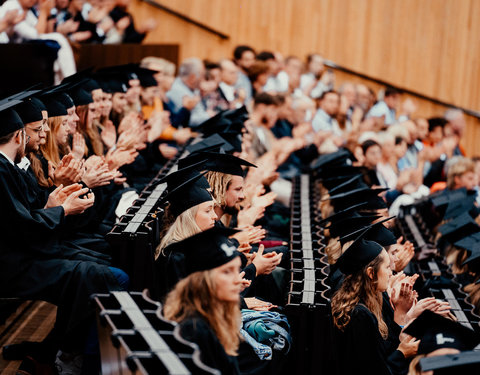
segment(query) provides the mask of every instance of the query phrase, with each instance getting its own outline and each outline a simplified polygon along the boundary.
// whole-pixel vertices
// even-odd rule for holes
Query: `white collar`
[[[25,155],[19,163],[17,163],[17,167],[25,171],[27,171],[31,163],[29,159],[28,159]]]

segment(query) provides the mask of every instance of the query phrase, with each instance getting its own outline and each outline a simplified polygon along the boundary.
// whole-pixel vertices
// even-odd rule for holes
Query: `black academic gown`
[[[95,310],[89,298],[92,293],[102,293],[121,289],[108,267],[108,262],[61,246],[57,236],[64,223],[64,212],[62,206],[45,209],[32,209],[27,195],[27,186],[19,168],[15,166],[2,155],[0,157],[0,296],[43,300],[58,305],[56,327],[60,346],[65,352],[79,351],[83,349],[86,332],[94,317]]]
[[[339,375],[361,374],[378,375],[390,375],[403,374],[403,366],[398,367],[400,363],[406,364],[405,359],[400,351],[396,350],[390,352],[391,348],[391,344],[388,339],[384,340],[380,334],[376,317],[362,304],[358,304],[351,313],[351,320],[343,332],[337,329],[334,330],[334,336],[336,349],[338,370]]]
[[[236,357],[228,356],[213,330],[205,320],[199,316],[194,316],[179,323],[181,336],[185,339],[198,345],[201,352],[201,361],[208,366],[220,370],[221,375],[240,374]]]

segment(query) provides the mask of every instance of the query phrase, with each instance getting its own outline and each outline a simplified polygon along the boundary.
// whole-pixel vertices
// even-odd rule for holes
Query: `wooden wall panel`
[[[193,56],[215,60],[231,56],[233,48],[239,44],[248,44],[258,50],[266,49],[279,51],[286,55],[293,54],[303,58],[310,52],[319,52],[326,58],[351,69],[362,73],[449,103],[480,112],[480,21],[480,0],[227,0],[161,0],[157,1],[231,36],[226,41],[138,0],[131,4],[131,9],[136,19],[156,17],[161,25],[146,37],[145,43],[167,43],[180,44],[180,60],[186,57]]]

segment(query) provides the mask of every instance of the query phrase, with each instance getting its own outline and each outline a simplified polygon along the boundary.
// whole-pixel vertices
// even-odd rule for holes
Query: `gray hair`
[[[178,72],[180,77],[187,77],[192,74],[194,74],[198,77],[202,73],[204,66],[202,61],[198,58],[186,58],[182,63],[179,68]]]

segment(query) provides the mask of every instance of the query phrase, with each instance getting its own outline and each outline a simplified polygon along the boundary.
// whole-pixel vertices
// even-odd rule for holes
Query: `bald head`
[[[238,68],[232,61],[227,59],[224,59],[219,62],[221,73],[220,71],[221,81],[231,86],[235,85],[237,81],[238,77]]]

